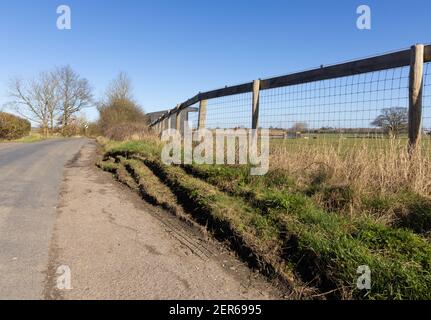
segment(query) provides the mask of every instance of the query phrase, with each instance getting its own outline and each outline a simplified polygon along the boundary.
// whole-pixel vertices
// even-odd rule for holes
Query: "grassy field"
[[[276,276],[285,281],[295,298],[394,299],[431,299],[431,247],[430,243],[431,215],[430,185],[427,180],[431,175],[430,154],[422,149],[410,159],[403,141],[389,141],[380,149],[362,141],[352,145],[349,139],[334,139],[326,145],[312,140],[274,140],[271,147],[271,168],[266,176],[250,176],[249,166],[203,165],[167,166],[160,162],[161,143],[154,139],[146,141],[123,142],[101,141],[105,149],[105,160],[99,164],[105,170],[119,174],[132,176],[142,194],[150,194],[161,203],[180,203],[192,220],[207,228],[215,237],[229,241],[230,245],[253,266],[272,276]],[[358,268],[365,265],[371,269],[372,290],[364,291],[357,289]],[[148,184],[151,179],[168,188],[156,194]],[[170,197],[162,198],[167,189]]]
[[[366,145],[370,150],[374,150],[378,151],[382,149],[388,149],[394,142],[394,139],[389,138],[388,136],[378,135],[361,135],[347,134],[343,135],[337,134],[304,134],[301,138],[295,139],[285,139],[277,138],[271,139],[271,143],[272,147],[283,146],[288,146],[293,149],[300,148],[304,146],[320,148],[332,147],[337,148],[341,147],[346,151],[354,147]],[[431,135],[422,135],[421,145],[424,150],[431,151]],[[395,140],[399,145],[407,147],[408,141],[408,136],[403,135]]]

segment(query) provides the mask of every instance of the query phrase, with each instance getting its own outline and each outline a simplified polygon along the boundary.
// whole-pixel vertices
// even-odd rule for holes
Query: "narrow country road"
[[[95,164],[97,147],[94,142],[84,139],[55,140],[32,144],[0,144],[0,299],[275,299],[282,297],[280,291],[260,275],[252,271],[219,243],[207,238],[168,213],[141,200],[138,195],[113,180],[111,175],[96,168]],[[57,285],[59,277],[58,267],[70,269],[71,288],[59,290]]]
[[[53,226],[55,219],[59,193],[59,188],[62,178],[65,163],[73,158],[73,157],[88,140],[82,139],[76,139],[60,140],[50,140],[32,144],[0,144],[0,299],[41,299],[43,295],[44,281]]]

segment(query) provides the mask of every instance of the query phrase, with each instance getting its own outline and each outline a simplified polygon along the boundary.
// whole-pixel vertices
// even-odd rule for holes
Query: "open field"
[[[343,149],[355,148],[359,146],[365,146],[371,150],[373,149],[377,151],[388,148],[394,144],[394,139],[392,139],[386,136],[378,135],[372,135],[368,136],[364,135],[340,134],[304,134],[301,138],[295,139],[285,139],[275,138],[271,139],[271,144],[273,147],[280,146],[288,146],[294,148],[303,146],[314,147],[326,147],[330,146],[337,149],[341,147]],[[431,151],[431,135],[423,135],[421,141],[421,146],[423,150]],[[407,148],[408,142],[408,136],[401,136],[395,140],[398,145]]]
[[[103,169],[134,179],[140,186],[141,194],[148,195],[152,191],[142,182],[157,179],[170,189],[170,202],[178,202],[193,221],[205,227],[217,238],[228,241],[233,249],[253,266],[258,268],[268,275],[283,279],[289,288],[299,297],[316,298],[405,299],[431,299],[431,246],[429,242],[429,233],[431,229],[431,207],[429,178],[431,169],[429,153],[420,151],[410,160],[404,144],[393,141],[377,153],[375,148],[342,148],[343,140],[324,147],[310,148],[306,141],[296,149],[284,144],[291,141],[281,140],[272,144],[270,172],[264,176],[250,176],[248,166],[189,165],[185,166],[167,166],[160,162],[161,143],[153,139],[148,141],[120,142],[103,141],[106,152],[105,161],[99,164]],[[358,267],[365,265],[371,269],[373,287],[368,291],[357,290]]]

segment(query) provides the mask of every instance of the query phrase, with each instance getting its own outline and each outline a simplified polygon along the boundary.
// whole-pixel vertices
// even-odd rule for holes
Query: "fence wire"
[[[198,119],[199,111],[198,113],[199,107],[199,103],[197,103],[188,108],[190,110],[197,110],[195,111],[191,111],[187,113],[187,119],[190,129],[197,129],[198,123]]]
[[[252,93],[245,93],[236,95],[224,97],[208,100],[206,119],[206,128],[212,129],[221,128],[251,128],[252,108],[251,110]]]
[[[260,119],[260,127],[282,130],[293,133],[340,133],[356,135],[383,134],[382,130],[372,124],[381,113],[383,109],[400,108],[407,114],[408,106],[409,68],[405,67],[315,82],[268,90],[261,91]]]
[[[351,138],[382,139],[387,139],[394,133],[401,139],[408,139],[409,78],[410,66],[400,67],[326,80],[304,83],[260,91],[259,116],[259,128],[270,129],[271,137],[286,139],[293,141],[312,140],[323,138]],[[252,106],[253,92],[240,94],[211,99],[207,100],[205,127],[209,129],[226,128],[252,128]],[[431,63],[424,64],[423,111],[423,124],[424,138],[431,146]],[[192,129],[197,129],[199,116],[199,103],[190,107],[193,111],[188,113],[187,120]],[[395,132],[389,132],[388,126],[380,125],[377,120],[382,119],[387,120],[394,115],[400,118]]]
[[[431,134],[431,63],[426,63],[424,67],[424,81],[423,102],[423,127],[425,131],[429,134]]]

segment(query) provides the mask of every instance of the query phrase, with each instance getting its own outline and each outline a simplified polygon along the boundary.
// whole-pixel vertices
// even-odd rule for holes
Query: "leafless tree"
[[[59,99],[57,94],[58,84],[55,76],[51,73],[41,73],[38,78],[25,82],[17,78],[10,81],[9,88],[9,96],[12,100],[7,104],[22,116],[29,120],[39,124],[47,136],[49,129],[53,130],[54,126],[54,121],[56,114]]]
[[[131,80],[126,74],[122,72],[111,82],[106,91],[106,95],[103,100],[99,103],[98,108],[99,114],[98,127],[101,133],[110,139],[119,140],[127,139],[135,135],[143,135],[148,129],[148,119],[142,109],[133,98]]]
[[[393,137],[397,137],[402,131],[407,129],[408,123],[408,112],[407,108],[399,107],[393,107],[389,108],[381,109],[381,114],[370,124],[381,128],[387,132]]]
[[[59,84],[58,94],[60,98],[59,108],[61,113],[61,124],[63,132],[67,126],[72,116],[84,108],[91,106],[93,99],[92,90],[87,79],[81,77],[69,66],[59,68],[54,72]]]
[[[291,127],[291,131],[294,132],[301,132],[303,133],[307,131],[308,129],[308,124],[304,122],[297,122]]]
[[[52,133],[54,131],[55,121],[56,116],[57,118],[60,98],[58,94],[58,80],[56,76],[51,72],[47,73],[43,73],[40,77],[39,82],[36,86],[38,95],[43,102],[46,106],[48,115],[49,127]]]
[[[133,101],[132,89],[132,85],[130,77],[124,72],[120,72],[117,77],[117,78],[113,80],[110,84],[107,89],[106,94],[107,99],[111,102],[117,100],[124,100]]]

